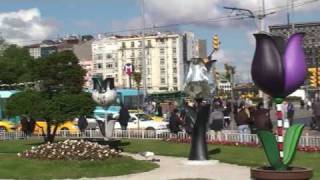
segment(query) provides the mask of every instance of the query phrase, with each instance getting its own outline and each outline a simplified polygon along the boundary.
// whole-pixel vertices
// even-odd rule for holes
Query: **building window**
[[[173,83],[177,83],[177,77],[173,77]]]
[[[147,68],[147,74],[150,75],[151,73],[151,68]]]
[[[126,46],[125,42],[122,42],[122,48],[126,48]]]
[[[165,64],[165,59],[164,58],[160,58],[160,64],[163,65]]]
[[[161,78],[161,84],[165,84],[165,78]]]
[[[102,67],[102,63],[98,63],[97,65],[97,69],[101,69]]]
[[[160,54],[164,54],[164,48],[160,48]]]
[[[177,68],[173,68],[173,73],[177,73]]]
[[[131,47],[134,48],[134,42],[132,41],[131,43]]]
[[[151,47],[151,40],[148,40],[147,42],[147,46],[150,47]]]
[[[106,53],[106,59],[111,59],[112,58],[112,54],[108,53],[107,55]]]
[[[103,58],[102,54],[96,54],[95,57],[96,60],[102,60]]]
[[[109,63],[106,64],[106,68],[110,69],[108,68],[113,68],[113,64]]]
[[[173,64],[177,64],[177,58],[173,58]]]
[[[175,54],[176,54],[176,48],[174,46],[172,49],[172,53]]]
[[[165,70],[165,68],[160,68],[160,72],[161,74],[166,73]]]
[[[177,38],[173,38],[172,41],[173,46],[176,45],[177,40],[175,39]]]

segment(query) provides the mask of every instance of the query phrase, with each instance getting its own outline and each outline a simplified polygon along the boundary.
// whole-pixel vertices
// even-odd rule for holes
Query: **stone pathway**
[[[160,162],[156,162],[160,165],[160,167],[151,171],[142,173],[126,175],[122,176],[111,177],[107,177],[93,178],[100,180],[179,180],[189,180],[193,179],[206,180],[208,179],[213,180],[250,180],[250,168],[248,167],[228,164],[219,162],[219,163],[211,165],[185,165],[186,158],[180,158],[164,156],[155,156],[154,158],[160,159]],[[139,155],[128,154],[138,160],[144,160],[144,158]],[[90,178],[83,178],[80,180],[85,180]]]

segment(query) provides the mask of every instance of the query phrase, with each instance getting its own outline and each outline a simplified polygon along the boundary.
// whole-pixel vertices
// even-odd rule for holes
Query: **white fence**
[[[190,140],[190,136],[184,132],[180,132],[177,134],[173,134],[169,132],[165,131],[141,130],[128,130],[124,131],[120,130],[115,130],[112,137],[122,139],[120,138],[133,139],[160,139],[158,140],[167,139],[186,140]],[[208,142],[242,143],[259,144],[259,140],[256,134],[240,134],[236,132],[232,131],[223,131],[219,133],[210,132],[207,134],[207,138]],[[87,130],[82,133],[70,133],[67,131],[58,131],[56,136],[63,138],[71,138],[75,139],[80,138],[103,138],[102,134],[96,130]],[[309,147],[320,147],[320,136],[309,136],[307,133],[305,136],[301,136],[299,143],[299,146],[304,147],[308,146]],[[22,132],[4,132],[0,133],[0,140],[10,140],[23,139],[28,137]],[[41,138],[41,135],[35,135],[31,136]]]

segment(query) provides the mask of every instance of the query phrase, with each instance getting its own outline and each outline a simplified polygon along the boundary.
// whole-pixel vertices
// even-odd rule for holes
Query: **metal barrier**
[[[121,138],[132,139],[160,139],[158,140],[167,139],[190,140],[190,136],[184,132],[180,132],[176,134],[171,133],[167,131],[159,130],[114,130],[113,137],[121,139]],[[259,144],[259,140],[256,134],[241,134],[234,131],[229,131],[227,130],[216,133],[212,131],[207,133],[207,138],[208,142],[222,142],[237,143],[235,142],[244,143]],[[100,131],[94,130],[87,130],[83,132],[71,133],[68,131],[62,130],[57,132],[56,137],[63,138],[70,138],[74,139],[81,138],[104,138]],[[307,133],[305,136],[301,136],[299,143],[299,147],[320,147],[320,136],[309,136]],[[0,132],[0,140],[9,140],[24,139],[28,137],[22,132],[18,131],[16,132]],[[31,136],[41,138],[41,135],[35,135]]]

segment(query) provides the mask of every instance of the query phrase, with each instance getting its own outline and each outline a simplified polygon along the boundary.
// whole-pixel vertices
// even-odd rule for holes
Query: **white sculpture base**
[[[212,165],[216,165],[219,164],[219,160],[207,160],[203,161],[195,160],[186,160],[181,162],[183,165],[200,166]]]

